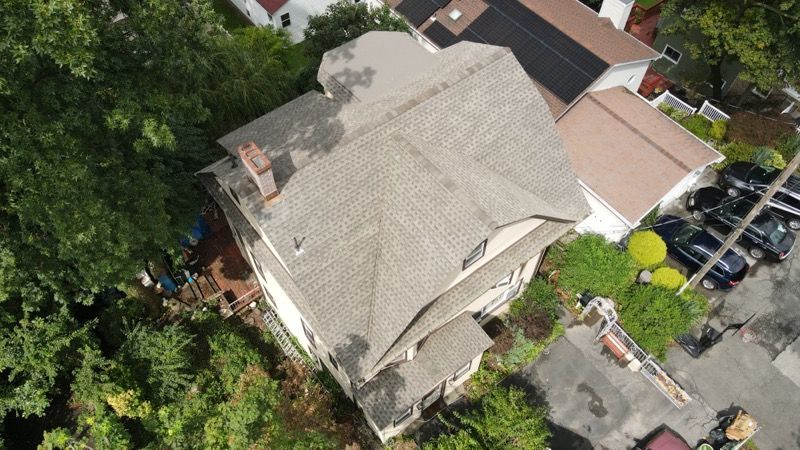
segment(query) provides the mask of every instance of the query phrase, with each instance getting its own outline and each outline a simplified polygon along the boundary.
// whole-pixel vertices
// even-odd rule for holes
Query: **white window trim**
[[[394,426],[397,427],[398,425],[403,423],[407,421],[413,414],[413,406],[405,410],[398,416],[395,418],[394,422]]]
[[[316,344],[315,335],[314,333],[302,319],[301,320],[301,324],[305,335],[309,342],[312,347],[316,348]]]
[[[665,44],[664,50],[662,52],[662,57],[663,57],[674,64],[678,64],[680,60],[682,57],[682,52],[679,51],[673,47],[668,44]],[[666,54],[668,48],[675,52],[679,55],[677,60],[675,60],[670,57]]]
[[[474,249],[470,252],[464,260],[462,270],[465,270],[472,265],[482,258],[485,254],[486,250],[487,240],[484,240]]]
[[[511,285],[514,277],[514,272],[512,271],[505,277],[497,282],[493,287],[494,288],[498,288],[507,286]]]
[[[456,371],[453,376],[452,381],[455,381],[461,378],[467,373],[468,373],[471,368],[471,362],[473,361],[469,361],[466,365],[463,366]]]

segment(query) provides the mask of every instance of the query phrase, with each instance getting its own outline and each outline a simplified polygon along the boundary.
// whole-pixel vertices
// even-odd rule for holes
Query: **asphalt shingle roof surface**
[[[384,359],[391,359],[451,319],[507,272],[538,253],[589,212],[546,105],[512,54],[506,49],[464,42],[437,53],[431,69],[397,84],[396,88],[380,99],[364,103],[343,93],[346,104],[312,91],[225,136],[218,141],[234,155],[239,144],[253,140],[263,149],[273,166],[281,196],[266,203],[245,174],[241,164],[218,163],[206,169],[237,192],[241,203],[281,258],[269,257],[271,268],[286,276],[277,281],[291,283],[290,294],[313,330],[337,358],[342,369],[354,383],[375,373]],[[437,295],[459,271],[464,257],[496,227],[535,215],[553,218],[437,299]],[[319,80],[334,93],[344,89],[334,75],[320,71]],[[293,238],[302,239],[304,253],[296,257]],[[221,189],[203,175],[210,190]],[[407,35],[397,33],[397,39],[410,39]]]

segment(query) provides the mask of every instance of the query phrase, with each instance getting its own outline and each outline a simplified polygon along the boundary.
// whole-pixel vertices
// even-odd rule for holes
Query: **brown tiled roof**
[[[520,0],[520,3],[548,22],[574,41],[610,65],[656,58],[659,54],[625,32],[616,29],[608,18],[599,18],[596,13],[576,0]],[[431,20],[425,21],[417,29],[423,33],[435,23],[439,24],[452,33],[457,36],[487,10],[488,4],[483,0],[460,0],[449,2],[446,6],[434,13],[435,22]],[[567,102],[548,89],[544,84],[534,80],[553,114],[556,118],[567,109]],[[455,22],[448,15],[456,8],[463,14]],[[389,6],[396,7],[403,0],[389,0]],[[556,47],[563,43],[553,42]]]
[[[721,158],[720,154],[696,138],[676,123],[623,87],[588,93],[570,109],[557,124],[572,165],[580,180],[631,223],[635,224],[648,212],[677,184],[691,172]]]
[[[520,2],[563,32],[590,51],[611,65],[648,59],[653,59],[659,56],[658,52],[648,47],[627,33],[615,28],[609,19],[597,17],[597,13],[576,0],[520,0]],[[465,1],[459,0],[459,5]]]

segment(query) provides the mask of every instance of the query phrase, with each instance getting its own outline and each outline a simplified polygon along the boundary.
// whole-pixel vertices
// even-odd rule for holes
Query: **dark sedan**
[[[757,201],[775,179],[780,175],[781,171],[772,169],[767,169],[748,162],[735,162],[727,167],[720,175],[719,184],[730,196],[746,196],[753,201]],[[795,230],[800,229],[800,177],[792,175],[768,203],[768,212],[785,221],[789,228]]]
[[[756,204],[747,198],[729,197],[726,192],[716,187],[705,187],[691,193],[688,198],[686,206],[696,220],[703,220],[710,226],[726,234],[734,230]],[[792,250],[795,242],[795,234],[789,230],[782,222],[767,212],[760,212],[743,232],[739,243],[746,248],[752,257],[756,259],[767,258],[778,261],[784,260]]]
[[[685,266],[693,273],[700,269],[722,245],[722,241],[699,227],[691,224],[678,217],[670,215],[665,215],[658,218],[653,230],[664,239],[670,256]],[[728,249],[701,281],[702,286],[710,290],[716,289],[725,290],[731,289],[740,283],[747,274],[749,267],[745,259],[734,250]]]

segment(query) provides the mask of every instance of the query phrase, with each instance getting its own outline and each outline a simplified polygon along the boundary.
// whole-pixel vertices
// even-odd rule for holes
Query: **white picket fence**
[[[713,122],[720,120],[726,121],[730,120],[730,116],[714,106],[706,100],[701,107],[697,113],[701,115]]]
[[[698,109],[693,107],[679,98],[670,93],[668,89],[666,91],[648,103],[652,106],[657,107],[662,103],[666,102],[670,106],[678,110],[684,111],[689,115],[695,114]]]

